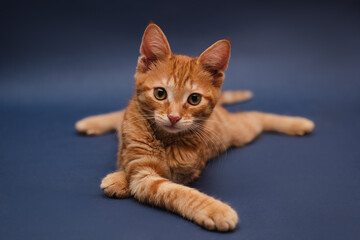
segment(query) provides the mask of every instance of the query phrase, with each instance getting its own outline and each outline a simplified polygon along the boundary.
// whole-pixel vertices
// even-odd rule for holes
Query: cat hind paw
[[[306,134],[308,134],[312,132],[315,126],[314,122],[308,119],[299,117],[296,121],[291,128],[291,132],[290,133],[291,135],[302,136]]]
[[[76,121],[75,128],[79,133],[83,133],[87,135],[99,135],[103,134],[107,132],[107,130],[102,127],[98,120],[92,117],[88,117],[77,122]]]

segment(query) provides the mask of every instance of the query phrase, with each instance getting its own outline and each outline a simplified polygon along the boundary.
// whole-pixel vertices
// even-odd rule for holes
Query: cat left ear
[[[209,71],[214,74],[220,73],[224,72],[227,68],[230,57],[231,45],[229,40],[227,39],[223,39],[218,41],[208,48],[202,53],[198,59],[198,62],[204,69]]]
[[[161,29],[155,23],[150,23],[145,30],[140,48],[140,53],[141,55],[138,62],[138,66],[142,71],[146,71],[149,69],[150,65],[159,60],[165,59],[171,56],[171,50],[169,44],[165,35]]]

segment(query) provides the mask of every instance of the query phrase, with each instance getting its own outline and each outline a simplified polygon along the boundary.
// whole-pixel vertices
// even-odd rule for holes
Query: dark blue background
[[[311,1],[298,3],[280,2],[176,1],[125,1],[67,1],[23,1],[1,1],[0,6],[1,42],[0,51],[0,239],[8,239],[277,239],[360,239],[360,152],[358,139],[360,127],[360,6],[358,2],[317,2]],[[209,164],[200,178],[191,186],[231,204],[238,212],[243,222],[235,232],[223,234],[204,230],[192,223],[168,212],[140,204],[133,199],[117,200],[104,197],[99,187],[102,177],[115,169],[117,142],[115,134],[96,137],[85,137],[76,134],[73,127],[76,120],[86,116],[125,108],[134,88],[133,79],[142,32],[151,19],[163,28],[174,52],[196,56],[215,41],[230,36],[232,43],[232,56],[223,89],[251,89],[255,95],[253,101],[228,107],[231,111],[256,110],[307,117],[315,121],[316,129],[313,134],[301,138],[266,133],[247,147],[230,150]]]

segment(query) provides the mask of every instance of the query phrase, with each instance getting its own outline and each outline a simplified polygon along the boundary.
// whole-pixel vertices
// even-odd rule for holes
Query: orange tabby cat
[[[101,187],[107,196],[121,198],[132,196],[139,201],[166,208],[210,230],[228,231],[234,229],[238,222],[237,213],[229,205],[185,185],[197,178],[208,161],[223,152],[231,146],[242,146],[250,142],[264,131],[274,131],[290,135],[303,135],[312,131],[315,123],[307,119],[256,112],[229,113],[220,105],[243,101],[252,97],[249,91],[229,91],[221,94],[221,88],[230,56],[230,41],[226,39],[216,42],[196,58],[173,54],[164,34],[158,26],[152,23],[145,29],[140,49],[140,55],[135,75],[136,93],[125,110],[86,118],[76,123],[76,129],[80,132],[97,135],[117,129],[119,134],[118,171],[109,174],[102,180]]]

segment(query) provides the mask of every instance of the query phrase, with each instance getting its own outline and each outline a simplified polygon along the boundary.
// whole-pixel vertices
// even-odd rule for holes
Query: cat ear
[[[225,71],[227,68],[230,56],[231,46],[230,41],[227,39],[223,39],[218,41],[212,45],[203,52],[198,59],[198,63],[201,64],[204,69],[209,71],[214,74],[220,73]]]
[[[159,60],[161,60],[171,56],[171,50],[168,42],[165,35],[161,29],[155,23],[150,23],[145,30],[140,48],[140,53],[141,55],[138,62],[140,69],[144,71],[148,70],[151,64]]]

